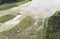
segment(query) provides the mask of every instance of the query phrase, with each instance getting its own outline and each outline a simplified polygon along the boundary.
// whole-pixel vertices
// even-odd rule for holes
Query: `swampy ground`
[[[6,4],[5,6],[5,4],[1,6],[0,7],[0,39],[41,39],[41,35],[42,31],[41,33],[42,30],[40,28],[42,25],[42,21],[39,21],[42,19],[38,18],[38,20],[31,14],[27,14],[29,13],[25,14],[23,12],[23,14],[16,12],[18,13],[9,13],[12,11],[13,12],[15,12],[11,10],[10,12],[10,9],[9,8],[15,7],[21,4],[21,3],[25,3],[25,0],[24,2],[20,2],[15,4],[16,3],[10,4]],[[8,8],[9,10],[7,10]],[[26,2],[27,2],[27,1],[26,0]],[[13,8],[13,10],[14,10],[14,9]],[[20,9],[19,8],[19,10],[20,10]],[[2,10],[2,11],[1,12],[1,10]],[[8,12],[7,13],[7,11],[8,11]],[[3,12],[3,13],[2,14],[2,12]],[[5,15],[5,13],[6,13],[6,14]],[[32,16],[33,16],[33,17],[32,18]]]
[[[50,16],[52,16],[54,14],[54,16],[58,14],[58,16],[59,16],[58,12],[56,12],[57,14],[52,13],[54,12],[55,9],[54,8],[57,8],[55,6],[51,6],[49,4],[51,4],[51,1],[50,2],[48,1],[49,2],[48,5],[46,5],[47,6],[47,8],[43,6],[42,6],[42,4],[44,5],[44,4],[46,4],[46,2],[45,3],[42,3],[45,0],[41,1],[41,7],[40,7],[40,5],[36,5],[39,4],[40,2],[38,3],[39,0],[36,1],[36,0],[34,1],[34,0],[31,1],[30,0],[26,0],[22,2],[18,2],[18,3],[4,4],[0,6],[0,39],[45,39],[45,35],[46,35],[46,33],[45,30],[51,29],[52,30],[53,28],[44,29],[46,28],[46,26],[50,26],[50,25],[48,25],[48,23],[52,23],[50,21],[48,22],[48,18],[50,18]],[[47,36],[49,35],[49,38],[51,37],[51,34],[48,33]],[[53,5],[54,5],[55,2],[54,3],[52,1]],[[29,3],[28,1],[30,1]],[[35,2],[37,3],[35,4]],[[43,7],[42,9],[41,7]],[[54,19],[52,19],[54,21]],[[46,38],[46,39],[48,39],[48,38]],[[54,7],[54,8],[51,7]],[[52,22],[55,23],[55,22]],[[21,4],[23,4],[21,5]],[[51,38],[51,39],[53,39]],[[26,3],[27,2],[27,3]],[[25,4],[24,3],[25,3]],[[34,5],[35,4],[35,5]],[[38,6],[39,6],[39,7]],[[40,8],[40,9],[39,9]],[[46,9],[45,8],[46,8]],[[52,8],[52,9],[51,9]],[[47,19],[46,18],[47,18]],[[53,26],[53,25],[52,25]],[[48,31],[47,31],[48,32]],[[54,35],[53,36],[54,36]],[[58,35],[57,36],[58,36]]]
[[[0,6],[0,11],[9,9],[15,7],[19,6],[20,5],[28,2],[32,0],[25,0],[23,1],[16,2],[10,3],[5,3],[1,5]]]
[[[21,18],[20,17],[17,20],[16,17],[15,18],[14,20],[11,20],[14,21],[15,20],[16,21],[20,20],[18,24],[15,25],[15,24],[13,24],[14,22],[12,24],[10,24],[11,22],[8,22],[8,21],[5,22],[4,20],[1,20],[5,22],[5,24],[3,22],[1,26],[3,26],[3,27],[0,27],[0,29],[2,29],[0,30],[0,39],[41,39],[41,34],[43,33],[41,32],[42,30],[38,28],[41,27],[42,24],[42,21],[40,21],[41,19],[39,19],[39,21],[34,19],[33,17],[30,16],[27,16],[21,20],[20,20]],[[0,19],[4,19],[5,18],[5,16],[2,16],[3,18]],[[7,16],[5,20],[7,20]],[[9,27],[6,29],[6,27]],[[11,19],[13,19],[12,17]],[[6,22],[8,22],[7,24]],[[5,26],[5,29],[4,26]],[[10,18],[9,19],[10,20]],[[1,31],[1,30],[3,30]],[[10,14],[11,15],[11,14]],[[8,16],[9,16],[9,15]],[[16,15],[15,15],[16,16]],[[14,16],[13,16],[14,17]],[[10,25],[9,24],[10,24]]]

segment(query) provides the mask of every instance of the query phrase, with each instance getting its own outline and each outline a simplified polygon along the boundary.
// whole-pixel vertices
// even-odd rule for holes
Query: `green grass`
[[[17,15],[8,14],[6,15],[5,15],[1,17],[0,18],[0,23],[3,23],[15,17]]]
[[[45,20],[44,25],[43,31],[42,34],[43,35],[42,38],[45,39],[60,39],[60,11],[56,11],[58,12],[55,12],[55,14]]]
[[[48,38],[53,39],[60,39],[60,16],[51,16],[48,21],[48,27],[45,29],[47,30],[46,33],[46,39],[50,39]]]
[[[0,11],[3,10],[4,10],[15,7],[18,5],[16,3],[12,3],[10,4],[5,4],[0,6]]]
[[[34,22],[34,19],[32,17],[28,16],[22,20],[15,28],[18,27],[16,28],[21,28],[21,32],[22,31],[27,28],[31,26]]]
[[[44,32],[42,32],[42,30],[36,31],[34,29],[36,29],[36,26],[33,25],[34,22],[35,22],[34,18],[32,18],[33,17],[27,16],[26,18],[23,19],[23,20],[21,20],[21,22],[17,25],[16,26],[9,30],[3,31],[3,32],[0,32],[0,39],[3,37],[3,39],[5,39],[7,36],[9,39],[12,39],[13,38],[13,39],[17,39],[18,37],[19,39],[25,39],[28,38],[28,39],[42,39],[42,36],[46,34]],[[42,25],[42,21],[41,21],[43,19],[39,20],[37,27],[40,27]],[[27,33],[29,37],[26,37],[26,35],[23,35]],[[27,28],[30,28],[31,26],[34,26],[29,30]],[[27,29],[28,31],[27,32],[25,32],[25,29]],[[33,37],[34,35],[36,35],[36,38]],[[32,38],[29,38],[30,36],[32,36]],[[18,33],[22,35],[18,35]],[[19,31],[19,32],[16,31]],[[12,33],[14,33],[12,34]],[[44,28],[45,29],[45,28]],[[24,31],[24,32],[23,31]],[[30,32],[30,33],[29,33]],[[29,33],[29,34],[28,33]],[[4,37],[3,37],[4,36]]]
[[[5,10],[18,6],[25,3],[29,2],[31,0],[27,0],[20,2],[16,3],[4,4],[0,6],[0,11],[3,10]]]
[[[46,18],[44,21],[44,24],[42,32],[42,39],[45,39],[46,35],[46,27],[48,27],[47,23],[48,25],[48,19],[50,18]]]
[[[60,11],[56,11],[54,14],[54,16],[60,16]]]
[[[17,38],[22,39],[27,39],[25,38],[21,35],[18,35],[18,33],[21,34],[21,32],[25,30],[25,29],[29,27],[34,23],[34,19],[32,17],[28,16],[29,17],[24,18],[19,24],[12,28],[12,29],[1,32],[0,33],[0,39],[3,37],[1,36],[5,36],[3,38],[5,39],[7,37],[10,39],[14,38],[12,39],[19,39]],[[17,32],[18,31],[20,32]]]
[[[26,38],[31,39],[41,39],[42,31],[42,30],[37,31],[37,30],[40,26],[42,23],[39,19],[38,25],[34,26],[36,25],[33,25],[35,22],[34,18],[33,18],[29,16],[27,16],[27,17],[21,20],[19,24],[18,24],[14,27],[8,30],[1,32],[0,33],[0,39],[2,38],[5,39],[7,36],[8,38],[9,39],[28,39]],[[40,25],[40,23],[41,23],[41,24]],[[32,28],[31,29],[31,27],[32,27]],[[18,32],[17,33],[17,31],[18,31]],[[18,35],[19,34],[21,35]],[[4,36],[4,37],[3,38],[3,36]],[[36,37],[35,38],[35,36],[36,36]]]

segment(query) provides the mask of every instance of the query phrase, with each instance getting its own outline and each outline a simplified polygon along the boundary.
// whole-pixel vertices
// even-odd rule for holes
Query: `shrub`
[[[5,3],[9,3],[18,2],[25,1],[23,0],[0,0],[0,5]]]
[[[47,21],[45,20],[46,21],[44,25],[45,29],[45,31],[44,29],[46,36],[45,34],[45,39],[60,39],[60,11],[56,11],[58,12],[55,12],[55,14],[49,18],[48,19]]]

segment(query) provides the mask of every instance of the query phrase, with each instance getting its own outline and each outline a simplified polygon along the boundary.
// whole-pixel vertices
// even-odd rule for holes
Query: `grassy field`
[[[3,23],[15,17],[17,15],[8,14],[7,15],[0,17],[0,23]]]
[[[42,39],[45,39],[46,33],[46,29],[48,22],[48,18],[46,18],[44,22],[44,24],[42,32]]]
[[[24,18],[20,23],[13,28],[8,31],[3,31],[5,32],[0,33],[0,39],[3,37],[1,36],[5,36],[2,38],[6,39],[4,38],[9,37],[9,39],[19,39],[17,38],[21,39],[25,39],[22,35],[22,33],[20,32],[24,31],[24,30],[32,25],[34,21],[33,18],[32,18],[28,16],[29,17]],[[21,33],[21,35],[17,35],[20,34]],[[23,32],[23,34],[24,34],[24,33]]]
[[[5,31],[1,32],[0,33],[0,39],[3,39],[1,38],[6,39],[28,39],[26,38],[31,39],[41,39],[42,31],[42,30],[37,31],[37,29],[41,26],[42,22],[41,21],[42,19],[39,20],[39,23],[38,21],[36,26],[34,23],[35,23],[35,19],[29,16],[26,17],[20,21],[21,22],[14,27]]]
[[[26,3],[30,1],[31,0],[26,0],[21,2],[15,3],[6,4],[0,5],[0,11],[3,10],[9,9],[20,5]]]
[[[42,39],[60,39],[60,11],[56,11],[55,14],[52,15],[52,16],[45,19],[44,26],[42,34]]]

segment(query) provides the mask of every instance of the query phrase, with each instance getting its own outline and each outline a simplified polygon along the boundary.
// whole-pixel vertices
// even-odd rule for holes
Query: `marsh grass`
[[[0,18],[0,23],[3,23],[9,20],[14,18],[16,15],[8,14],[6,15],[5,15],[1,17]]]
[[[22,4],[29,2],[31,0],[25,0],[25,1],[13,3],[11,3],[0,5],[0,12],[2,10],[6,10],[11,8],[16,7]]]

